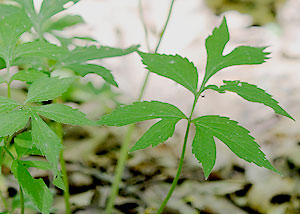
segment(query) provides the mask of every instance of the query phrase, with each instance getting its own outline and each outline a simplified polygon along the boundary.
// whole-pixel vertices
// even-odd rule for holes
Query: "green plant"
[[[100,46],[78,46],[72,41],[76,39],[91,40],[93,39],[76,37],[70,38],[65,38],[59,35],[59,31],[84,21],[78,16],[65,16],[55,21],[52,16],[64,10],[68,0],[44,0],[39,13],[35,12],[33,0],[16,0],[17,6],[5,4],[0,4],[0,69],[6,68],[6,75],[0,78],[0,84],[7,84],[7,97],[0,96],[0,166],[5,165],[10,168],[20,187],[19,201],[18,205],[21,209],[21,213],[24,213],[26,200],[26,206],[34,209],[42,213],[50,213],[53,199],[53,195],[42,179],[36,179],[32,177],[28,169],[32,167],[52,171],[54,179],[53,184],[64,191],[66,209],[65,213],[71,213],[69,202],[68,182],[63,155],[62,145],[63,137],[62,124],[81,125],[95,125],[96,123],[87,119],[83,113],[66,105],[60,103],[59,97],[68,90],[73,82],[89,73],[100,75],[107,83],[117,87],[117,83],[109,70],[99,65],[87,62],[91,60],[125,55],[137,50],[138,46],[123,49]],[[24,103],[12,99],[11,86],[12,81],[22,81],[26,83],[28,90]],[[52,44],[44,37],[47,32],[57,37],[60,42],[60,46]],[[60,71],[64,69],[72,70],[66,78],[54,75],[53,71]],[[1,196],[6,210],[10,213],[14,212],[6,201],[5,197]],[[12,75],[11,70],[12,65],[19,68],[18,72]],[[26,32],[30,34],[27,42],[21,36]],[[70,45],[75,45],[75,49],[69,50]],[[42,158],[37,160],[31,156],[39,156]],[[55,121],[55,126],[51,127],[51,121]],[[9,157],[13,161],[6,161]],[[79,1],[71,1],[75,4]]]
[[[111,214],[113,210],[116,197],[117,197],[119,191],[119,187],[122,177],[126,162],[128,158],[128,153],[132,139],[132,135],[134,131],[135,127],[135,124],[133,124],[129,126],[120,150],[120,157],[118,160],[115,172],[114,180],[112,184],[110,195],[107,204],[106,211],[105,209],[106,214]],[[159,37],[157,44],[155,48],[154,53],[157,53],[166,30],[170,19],[174,4],[175,0],[172,0],[169,9],[166,21],[162,30]],[[148,52],[151,52],[148,37],[148,31],[144,18],[142,4],[142,0],[139,0],[139,8],[140,18],[144,28],[146,44]],[[144,94],[144,92],[149,81],[150,71],[148,71],[143,82],[141,89],[138,96],[137,101],[141,101]]]
[[[150,146],[154,147],[164,142],[173,135],[177,122],[181,120],[187,120],[187,125],[182,150],[177,172],[170,189],[166,197],[157,212],[158,214],[162,213],[175,188],[179,178],[183,164],[191,123],[196,127],[196,132],[192,144],[192,151],[196,158],[202,165],[205,177],[208,178],[214,166],[216,157],[216,148],[214,138],[217,138],[227,145],[237,156],[249,162],[252,162],[259,166],[278,172],[266,158],[264,154],[247,129],[240,126],[237,122],[218,115],[210,115],[193,118],[193,114],[198,100],[202,93],[206,90],[214,90],[220,93],[224,93],[227,91],[233,92],[245,99],[252,102],[261,103],[273,109],[276,113],[287,117],[293,119],[287,112],[278,105],[278,102],[263,90],[254,85],[237,80],[233,81],[224,81],[224,85],[219,86],[213,85],[207,85],[209,79],[219,71],[230,66],[239,65],[262,64],[267,58],[268,52],[264,52],[265,47],[260,47],[240,46],[236,48],[229,54],[223,56],[223,51],[229,40],[229,33],[225,17],[220,26],[214,29],[213,33],[206,39],[207,61],[205,75],[199,88],[198,81],[198,73],[193,63],[178,55],[151,54],[151,53],[138,52],[142,60],[143,64],[147,66],[148,71],[170,79],[181,85],[187,89],[194,95],[194,99],[191,109],[191,113],[187,116],[175,106],[170,104],[157,101],[152,101],[136,102],[130,105],[119,107],[111,113],[103,116],[98,123],[99,125],[118,126],[123,126],[147,120],[156,119],[161,119],[150,128],[136,143],[130,150],[132,152],[137,150],[144,149]]]

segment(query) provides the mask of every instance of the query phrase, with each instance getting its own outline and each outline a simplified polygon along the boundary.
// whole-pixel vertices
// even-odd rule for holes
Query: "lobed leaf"
[[[19,105],[16,101],[12,100],[12,99],[1,96],[0,97],[0,114],[6,113],[11,111],[18,107]]]
[[[53,200],[52,195],[50,191],[42,179],[34,179],[23,165],[22,161],[14,160],[11,169],[15,177],[22,188],[22,189],[26,195],[34,204],[40,211],[43,214],[49,214],[52,204]]]
[[[215,164],[216,156],[216,147],[212,133],[207,129],[200,126],[199,127],[196,123],[196,131],[192,145],[192,152],[195,156],[198,161],[202,164],[205,177],[207,179],[213,168]]]
[[[151,72],[155,73],[161,76],[171,79],[189,90],[194,94],[197,94],[198,76],[197,70],[192,62],[189,62],[187,58],[183,58],[178,55],[173,56],[173,55],[154,54],[150,53],[144,53],[139,51],[138,52],[142,59],[143,64],[147,66],[146,68]]]
[[[224,56],[223,57],[223,52],[225,47],[229,40],[229,35],[227,23],[225,16],[219,28],[215,28],[212,34],[206,40],[207,62],[205,75],[203,85],[208,81],[208,79],[220,70],[227,67],[237,65],[261,64],[269,57],[265,57],[270,53],[264,51],[265,47],[259,47],[241,46],[236,48],[230,53]]]
[[[264,91],[263,89],[259,88],[255,85],[244,82],[241,82],[237,80],[238,81],[223,81],[224,85],[220,86],[219,88],[216,86],[208,86],[205,88],[210,89],[220,92],[218,93],[225,93],[225,91],[228,91],[233,92],[237,94],[246,100],[252,102],[261,103],[271,108],[275,111],[275,113],[285,116],[293,120],[294,120],[283,108],[278,105],[278,101],[272,98],[272,96]]]
[[[230,120],[229,118],[216,115],[208,115],[191,120],[196,126],[198,130],[204,132],[201,136],[206,135],[203,139],[197,136],[193,143],[193,151],[198,160],[203,164],[204,169],[206,178],[208,176],[214,163],[215,159],[214,153],[212,155],[213,150],[212,141],[211,142],[212,137],[216,137],[224,143],[239,157],[251,163],[252,162],[259,166],[264,167],[273,171],[278,172],[265,157],[265,154],[260,150],[260,146],[255,142],[253,137],[250,135],[248,130],[238,125],[237,121]],[[201,157],[202,154],[197,152],[203,152],[198,148],[205,143],[205,147],[209,148],[208,153]],[[203,158],[210,158],[204,161]]]
[[[168,119],[188,119],[176,106],[170,104],[157,101],[145,101],[143,102],[136,102],[131,105],[120,107],[114,110],[112,113],[102,116],[98,122],[98,125],[118,126],[122,126],[147,120],[159,118]]]
[[[41,115],[49,119],[56,121],[60,123],[76,125],[94,125],[95,123],[96,122],[90,120],[85,117],[85,114],[76,109],[73,109],[72,107],[62,104],[51,104],[47,105],[44,105],[30,108],[32,109],[32,110]]]
[[[154,147],[158,145],[159,143],[163,143],[164,142],[173,135],[175,128],[176,123],[181,119],[178,118],[172,119],[163,119],[158,122],[151,127],[136,143],[130,150],[130,152],[147,148],[151,145]]]
[[[33,82],[33,83],[29,88],[28,94],[25,103],[32,102],[40,102],[44,101],[51,100],[58,97],[67,91],[67,90],[76,78],[77,77],[61,78],[55,77],[47,78],[49,77],[45,78],[41,78]]]
[[[28,111],[20,109],[21,110],[15,110],[8,113],[4,113],[0,114],[0,137],[8,136],[12,135],[16,132],[25,127],[29,119],[30,115]]]
[[[67,68],[69,68],[73,70],[76,73],[83,77],[88,74],[90,73],[94,73],[100,76],[107,82],[114,86],[118,87],[118,85],[114,79],[113,75],[112,75],[110,70],[106,69],[106,68],[99,65],[91,64],[72,64],[67,66]]]
[[[59,154],[62,148],[61,141],[60,139],[49,127],[35,112],[31,112],[32,128],[31,135],[32,133],[32,139],[35,145],[42,153],[47,159],[51,165],[55,175],[58,173],[58,166]]]

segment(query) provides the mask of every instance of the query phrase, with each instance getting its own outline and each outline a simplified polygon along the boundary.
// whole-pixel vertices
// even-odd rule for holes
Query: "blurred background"
[[[200,71],[199,76],[203,77],[206,61],[205,40],[215,27],[220,25],[223,15],[227,18],[231,39],[225,49],[225,54],[240,45],[267,46],[267,51],[272,52],[271,59],[261,65],[231,67],[223,70],[211,79],[210,83],[221,84],[223,80],[240,80],[255,84],[267,91],[295,118],[295,122],[277,115],[270,109],[259,104],[249,103],[231,93],[221,94],[211,91],[207,91],[196,107],[196,115],[217,114],[230,117],[251,131],[267,157],[282,174],[275,173],[240,160],[221,142],[217,142],[217,161],[212,174],[205,181],[201,167],[188,147],[185,162],[178,186],[168,205],[167,214],[300,214],[300,124],[296,121],[300,120],[300,0],[176,0],[170,22],[158,52],[169,54],[178,54],[191,60]],[[73,213],[102,213],[109,193],[121,144],[127,128],[89,127],[65,126],[65,154],[70,181],[70,188]],[[83,0],[58,15],[73,14],[81,15],[85,23],[69,28],[62,35],[67,37],[76,36],[95,38],[102,45],[126,48],[131,45],[140,44],[142,51],[148,51],[140,11],[142,9],[148,36],[150,51],[154,50],[167,16],[170,0]],[[117,213],[155,213],[154,209],[159,206],[170,186],[176,171],[182,145],[185,122],[177,124],[175,135],[164,144],[157,147],[131,153],[123,178],[119,197],[116,202]],[[112,71],[120,88],[112,88],[102,83],[102,79],[89,74],[81,83],[81,88],[76,87],[65,95],[70,104],[79,108],[91,118],[96,119],[101,115],[109,112],[120,104],[127,104],[136,100],[144,79],[146,72],[138,54],[134,53],[123,57],[102,60],[99,63]],[[143,100],[157,100],[174,104],[188,113],[191,103],[192,97],[187,90],[171,81],[152,74]],[[138,124],[132,144],[149,128],[152,122]],[[54,205],[58,213],[63,213],[64,206],[61,193],[55,199]],[[16,187],[8,182],[9,191],[12,196]],[[48,176],[39,171],[34,176],[44,177]],[[38,8],[41,0],[36,0]]]

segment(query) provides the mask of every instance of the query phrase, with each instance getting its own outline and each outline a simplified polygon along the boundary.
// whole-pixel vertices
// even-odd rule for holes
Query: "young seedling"
[[[193,118],[193,114],[198,100],[202,93],[208,89],[223,93],[227,91],[233,92],[245,99],[252,102],[261,103],[273,109],[277,113],[294,120],[287,112],[278,105],[278,102],[263,90],[254,85],[237,80],[233,81],[224,81],[224,85],[219,86],[213,85],[207,85],[208,80],[219,71],[230,66],[239,65],[262,64],[267,58],[268,52],[264,52],[265,47],[260,47],[240,46],[236,48],[229,54],[223,56],[223,51],[229,40],[228,26],[225,17],[219,27],[214,29],[213,33],[206,40],[207,61],[205,75],[199,88],[198,79],[198,72],[193,63],[187,59],[177,55],[152,54],[148,53],[138,52],[142,59],[143,63],[149,71],[170,79],[181,85],[191,92],[194,96],[194,100],[191,104],[191,113],[187,116],[175,106],[170,104],[157,101],[152,101],[136,102],[130,105],[119,107],[111,113],[103,116],[98,123],[99,125],[116,126],[122,126],[147,120],[156,119],[161,119],[150,128],[136,143],[130,150],[132,152],[137,150],[144,149],[150,146],[154,147],[164,142],[173,135],[177,123],[181,120],[187,120],[187,125],[183,145],[181,157],[179,163],[177,172],[170,189],[166,197],[157,211],[158,214],[162,213],[175,188],[178,181],[183,164],[191,124],[195,125],[196,131],[192,144],[192,151],[196,158],[202,165],[205,177],[207,179],[215,164],[216,156],[216,147],[214,139],[217,138],[228,146],[231,151],[241,158],[249,162],[276,172],[278,172],[267,159],[257,143],[247,130],[231,119],[217,115],[210,115]]]
[[[87,62],[91,60],[125,55],[137,50],[138,46],[133,46],[127,49],[94,46],[86,47],[77,47],[72,51],[68,49],[74,38],[67,39],[57,35],[57,31],[81,22],[73,20],[74,16],[66,16],[56,21],[51,20],[52,16],[64,10],[64,5],[70,1],[63,0],[43,0],[39,14],[34,10],[33,0],[16,0],[19,6],[0,4],[0,69],[6,68],[6,77],[0,77],[0,83],[7,84],[7,97],[0,96],[0,167],[8,154],[12,161],[12,165],[8,165],[20,186],[20,201],[21,213],[24,214],[24,201],[29,201],[34,209],[44,214],[51,213],[53,195],[42,179],[33,179],[28,168],[32,167],[52,171],[54,179],[53,184],[68,193],[67,179],[62,152],[62,131],[61,124],[82,125],[95,125],[95,122],[88,120],[83,113],[66,105],[53,102],[68,89],[75,80],[89,73],[93,73],[100,76],[111,85],[118,86],[109,70],[99,65]],[[27,82],[28,91],[25,101],[21,103],[11,99],[11,83],[16,80]],[[67,78],[53,77],[52,71],[67,68],[73,70],[74,74]],[[61,47],[50,43],[44,37],[45,33],[51,33],[61,41]],[[21,36],[26,32],[30,33],[31,42],[23,42]],[[45,161],[27,159],[32,155],[44,156]],[[55,121],[58,128],[54,132],[47,123],[49,121]],[[12,66],[16,66],[21,69],[12,76],[10,72]],[[71,213],[68,198],[66,196],[66,213]],[[61,170],[58,165],[60,158]],[[12,142],[16,151],[13,151]]]

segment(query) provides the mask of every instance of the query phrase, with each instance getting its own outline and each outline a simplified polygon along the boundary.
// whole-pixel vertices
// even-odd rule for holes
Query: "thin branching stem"
[[[191,123],[191,119],[197,102],[198,98],[199,97],[195,96],[194,102],[192,107],[190,115],[188,119],[188,122],[184,139],[181,156],[179,162],[176,174],[174,178],[170,189],[167,195],[163,201],[157,212],[157,214],[161,214],[166,206],[175,189],[179,179],[183,165],[186,148],[189,132]]]
[[[120,183],[122,178],[126,162],[127,162],[129,148],[131,143],[132,135],[132,134],[134,130],[135,126],[134,124],[129,126],[123,143],[121,148],[120,155],[120,156],[117,163],[115,175],[107,205],[105,213],[107,214],[111,214],[113,210],[116,197],[117,197],[119,190]],[[164,26],[155,49],[155,53],[157,52],[160,46],[163,37],[167,28],[171,15],[173,8],[173,7],[175,0],[172,0],[170,6],[168,13],[167,19]],[[145,91],[150,76],[150,72],[148,71],[147,73],[139,94],[137,101],[141,101]],[[142,22],[145,32],[146,44],[149,43],[147,26],[145,24],[144,18],[142,18]],[[142,7],[141,0],[140,1],[139,5],[140,9],[140,16],[143,17],[143,11]],[[150,47],[149,45],[148,51],[150,51]]]

